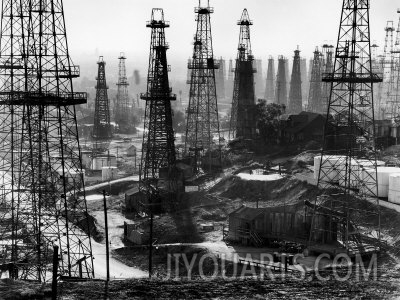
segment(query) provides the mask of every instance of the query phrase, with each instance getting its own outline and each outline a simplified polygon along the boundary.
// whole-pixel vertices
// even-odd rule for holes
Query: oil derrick
[[[110,122],[109,100],[107,91],[108,87],[106,82],[105,67],[106,63],[104,61],[101,55],[98,62],[98,73],[97,77],[95,105],[94,126],[93,130],[92,137],[94,141],[94,151],[102,152],[108,149],[109,144],[112,137]]]
[[[392,102],[393,100],[392,109],[392,119],[398,126],[400,123],[400,94],[399,96],[400,90],[400,19],[399,17],[398,26],[396,32],[396,38],[395,42],[394,49],[392,52],[392,56],[394,60],[394,71],[393,69],[394,79],[393,77],[394,85],[392,95]],[[400,9],[398,9],[396,13],[400,13]]]
[[[262,98],[263,94],[265,90],[263,77],[262,66],[262,59],[254,59],[253,64],[255,67],[256,72],[254,76],[255,92],[255,97],[258,98]]]
[[[266,99],[267,103],[273,103],[275,100],[275,73],[274,60],[272,56],[270,56],[268,60],[268,65],[266,83],[265,93],[264,98]]]
[[[68,51],[63,6],[62,1],[33,1],[29,6],[17,1],[3,1],[0,52],[0,111],[2,123],[2,138],[0,142],[0,190],[0,229],[1,249],[3,266],[8,265],[10,278],[44,281],[50,277],[47,272],[51,267],[53,246],[59,246],[60,254],[58,273],[63,276],[89,278],[94,276],[90,236],[84,232],[89,226],[83,183],[83,177],[75,110],[75,105],[86,103],[86,93],[74,92],[71,79],[79,76],[79,68],[73,64]]]
[[[310,251],[316,244],[332,245],[333,248],[344,247],[351,254],[366,252],[367,243],[371,244],[379,243],[380,230],[379,201],[378,196],[375,142],[374,131],[373,96],[373,84],[382,79],[371,71],[369,16],[369,1],[361,0],[343,0],[341,19],[335,55],[333,73],[323,75],[323,81],[331,83],[330,95],[328,109],[328,118],[325,125],[323,146],[319,162],[315,165],[318,172],[318,187],[325,190],[324,196],[316,197],[314,204],[307,203],[312,212],[312,223],[309,243]]]
[[[300,61],[301,80],[302,82],[301,89],[302,87],[302,97],[304,103],[307,98],[308,100],[308,87],[309,89],[308,80],[307,63],[307,59],[305,58],[301,58]],[[305,106],[305,102],[302,107],[302,110],[304,110],[303,107]]]
[[[199,163],[202,163],[206,171],[210,172],[214,169],[221,169],[220,137],[218,115],[218,110],[215,79],[215,70],[218,66],[213,57],[210,15],[214,11],[207,0],[207,6],[201,6],[201,1],[199,0],[199,7],[195,8],[197,27],[196,33],[194,39],[194,48],[192,60],[188,67],[192,71],[191,76],[189,98],[189,104],[187,114],[187,122],[185,146],[185,155],[190,158],[195,173],[199,171]]]
[[[321,67],[322,67],[321,54],[317,47],[314,52],[312,68],[311,72],[310,85],[308,101],[308,111],[316,113],[324,113],[323,109],[322,100],[322,87],[321,74],[322,76]]]
[[[371,45],[371,61],[372,69],[373,73],[382,74],[383,72],[382,68],[381,67],[381,55],[378,55],[378,50],[379,46],[375,43]],[[380,97],[382,86],[382,82],[378,82],[374,87],[373,92],[375,101],[374,102],[374,113],[375,119],[380,119]]]
[[[275,98],[275,103],[278,104],[282,104],[286,106],[287,104],[287,92],[286,73],[286,69],[285,65],[286,61],[286,57],[280,56],[278,58],[278,67],[276,83]]]
[[[234,77],[234,70],[233,63],[232,59],[229,59],[229,61],[227,77],[226,91],[233,91]],[[228,94],[227,97],[229,96]]]
[[[290,63],[288,58],[285,58],[285,67],[286,83],[286,94],[288,95],[290,89],[290,85],[291,75],[289,71],[289,63]],[[287,104],[288,102],[288,97],[287,99]]]
[[[225,99],[225,61],[222,57],[218,60],[219,68],[216,72],[216,81],[217,91],[217,95],[219,99]]]
[[[288,113],[296,114],[301,112],[302,110],[302,94],[301,83],[302,83],[301,79],[300,56],[300,49],[299,51],[298,49],[293,52],[295,53],[293,62],[291,78],[290,86],[289,99],[288,109]]]
[[[254,77],[254,71],[253,64],[254,58],[251,51],[250,26],[253,24],[248,15],[247,9],[244,9],[241,18],[237,23],[240,27],[238,50],[235,69],[234,85],[232,101],[229,138],[241,137],[245,139],[251,139],[255,137],[256,131],[256,116]]]
[[[395,72],[393,51],[394,49],[393,33],[395,29],[393,25],[393,21],[387,21],[387,25],[384,29],[386,33],[385,37],[384,54],[383,58],[381,62],[383,71],[383,79],[382,86],[380,90],[380,110],[382,114],[382,119],[393,119],[392,110],[395,109],[394,104],[392,97],[395,82],[394,81],[394,76]]]
[[[167,63],[167,59],[166,52],[169,47],[165,38],[165,28],[169,28],[169,22],[164,21],[164,17],[163,10],[159,8],[152,9],[151,21],[147,22],[146,27],[151,28],[151,38],[149,64],[147,82],[147,92],[141,94],[141,99],[146,101],[143,141],[142,148],[142,160],[141,164],[140,177],[142,185],[148,192],[154,188],[155,190],[174,191],[176,187],[173,179],[174,177],[172,172],[175,164],[175,157],[174,134],[172,124],[172,118],[171,101],[176,99],[176,95],[172,93],[169,85],[168,74],[170,68]]]
[[[117,126],[116,130],[120,133],[130,133],[135,132],[135,127],[132,121],[133,109],[130,103],[128,93],[128,88],[129,84],[127,79],[126,72],[125,62],[126,58],[124,53],[120,53],[119,60],[119,73],[117,85],[117,97],[116,101],[114,117],[115,117],[115,122]]]
[[[326,74],[332,73],[333,67],[333,52],[334,46],[332,45],[325,44],[322,46],[323,50],[323,73]],[[322,109],[321,113],[326,115],[329,98],[330,88],[330,83],[328,82],[322,82],[322,92],[321,99]]]

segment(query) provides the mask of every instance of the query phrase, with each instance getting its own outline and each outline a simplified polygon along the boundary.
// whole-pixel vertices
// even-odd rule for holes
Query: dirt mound
[[[221,194],[221,196],[233,199],[239,198],[246,202],[254,202],[258,200],[262,207],[278,206],[285,205],[294,205],[299,204],[300,207],[304,204],[304,200],[309,200],[314,199],[317,195],[321,193],[317,188],[299,180],[292,178],[284,178],[273,181],[253,181],[243,180],[236,176],[234,176],[227,180],[219,187],[225,189]]]
[[[315,151],[306,151],[297,155],[291,159],[287,161],[284,165],[284,168],[291,174],[301,173],[307,170],[310,165],[313,165],[314,161],[314,157],[320,154]]]

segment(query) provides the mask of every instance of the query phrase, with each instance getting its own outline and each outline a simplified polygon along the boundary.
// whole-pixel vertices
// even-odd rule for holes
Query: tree
[[[260,99],[257,104],[257,109],[258,117],[257,127],[259,131],[260,137],[264,139],[266,143],[271,144],[277,143],[279,138],[280,125],[279,116],[285,113],[285,105],[272,103],[273,104],[267,104],[265,99]]]

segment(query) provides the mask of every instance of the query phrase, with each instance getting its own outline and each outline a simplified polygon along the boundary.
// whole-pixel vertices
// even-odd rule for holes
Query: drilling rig
[[[375,143],[375,129],[373,108],[373,84],[382,81],[381,77],[373,73],[371,60],[369,18],[370,1],[360,0],[344,0],[343,2],[339,32],[332,73],[324,74],[323,81],[331,83],[328,110],[321,156],[317,157],[315,166],[317,173],[318,187],[324,189],[325,193],[315,199],[314,203],[307,203],[307,209],[311,210],[312,222],[309,240],[309,250],[321,251],[320,245],[324,243],[325,251],[329,249],[336,253],[344,249],[349,255],[364,254],[379,250],[380,236],[380,215],[377,179],[377,165]]]
[[[239,137],[246,139],[254,139],[256,136],[256,109],[255,100],[254,77],[255,70],[253,67],[254,58],[251,50],[250,27],[253,24],[248,15],[247,9],[244,9],[241,18],[237,23],[240,27],[238,50],[236,62],[232,103],[230,124],[229,137],[232,139]]]
[[[87,94],[73,91],[72,79],[80,76],[79,68],[73,64],[68,49],[63,2],[59,0],[33,1],[27,6],[20,1],[4,1],[1,18],[0,75],[0,112],[2,123],[0,146],[0,232],[2,260],[3,264],[8,266],[9,276],[14,279],[33,280],[43,282],[51,278],[47,272],[51,267],[54,246],[58,246],[60,251],[58,274],[66,277],[93,278],[94,274],[90,235],[89,215],[87,211],[75,109],[76,105],[87,103]]]
[[[185,156],[188,157],[195,173],[199,173],[202,170],[208,173],[219,171],[222,167],[221,157],[220,134],[218,115],[218,105],[216,92],[215,75],[215,71],[219,67],[213,56],[213,50],[210,15],[214,12],[213,8],[209,6],[209,0],[206,5],[201,6],[201,0],[199,0],[199,6],[195,8],[197,24],[197,29],[194,38],[194,46],[193,55],[188,67],[191,71],[189,98],[189,103],[187,111],[187,122],[185,142]]]
[[[94,126],[92,135],[93,143],[93,151],[97,153],[98,152],[103,152],[107,150],[109,146],[112,136],[112,132],[110,122],[109,100],[107,91],[108,87],[106,82],[105,67],[106,64],[101,55],[98,62],[98,74],[96,78],[97,82],[96,87],[95,110],[94,121]]]

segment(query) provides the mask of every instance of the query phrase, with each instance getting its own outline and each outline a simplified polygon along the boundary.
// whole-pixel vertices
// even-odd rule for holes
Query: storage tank
[[[338,168],[341,163],[345,160],[346,156],[336,155],[323,155],[323,168],[325,167],[332,166],[334,167],[330,172],[326,174],[328,180],[333,182],[337,182],[338,180]],[[314,157],[314,179],[318,179],[319,170],[321,163],[321,155],[318,155]]]
[[[351,170],[352,170],[350,174],[350,187],[355,189],[360,188],[360,187],[362,183],[362,173],[363,169],[374,169],[374,162],[370,160],[362,159],[356,159],[354,158],[350,160],[347,160],[347,162],[350,166]],[[340,174],[339,185],[344,187],[345,183],[345,178],[346,166],[344,162],[340,167]],[[376,165],[377,167],[384,166],[386,162],[380,161],[376,161]]]
[[[118,171],[117,167],[112,166],[110,167],[102,167],[102,181],[104,181],[113,180],[117,178]]]
[[[359,175],[361,179],[362,174],[361,174],[363,169],[369,168],[373,168],[374,166],[374,162],[369,160],[362,159],[358,160],[357,161],[357,162],[359,166]],[[386,162],[377,160],[376,162],[376,166],[378,167],[385,166],[385,163]]]
[[[400,204],[400,173],[389,174],[389,184],[388,197],[388,201],[393,203]]]
[[[389,176],[392,174],[400,173],[400,168],[396,167],[387,167],[381,166],[376,168],[376,174],[374,168],[366,168],[362,170],[362,174],[361,179],[362,179],[361,190],[368,195],[374,195],[375,192],[373,184],[375,183],[377,173],[378,189],[378,197],[388,197],[389,185]]]

